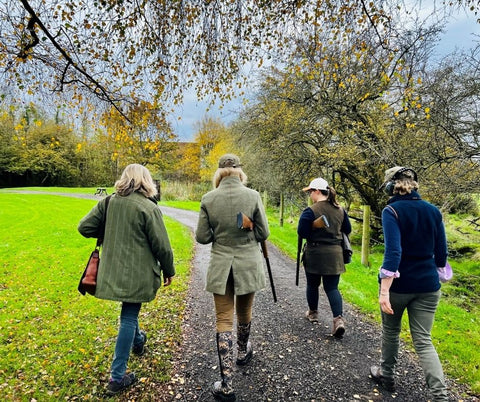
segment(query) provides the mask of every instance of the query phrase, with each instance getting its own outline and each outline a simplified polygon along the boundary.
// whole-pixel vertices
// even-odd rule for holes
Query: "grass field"
[[[10,194],[0,190],[0,324],[0,394],[4,399],[21,401],[92,400],[97,399],[107,380],[117,329],[119,304],[82,296],[75,289],[95,240],[79,236],[76,229],[78,222],[97,201],[38,194]],[[442,286],[443,296],[437,314],[433,334],[434,341],[448,376],[470,386],[476,395],[480,395],[480,333],[478,329],[480,322],[480,266],[477,260],[451,260],[455,275],[452,282]],[[193,241],[190,231],[166,216],[165,221],[174,248],[177,276],[171,287],[161,289],[155,301],[144,305],[140,315],[141,322],[149,334],[149,344],[154,351],[141,360],[132,358],[129,367],[139,374],[145,384],[144,389],[168,381],[170,374],[172,354],[181,340],[181,323],[188,280]],[[341,290],[346,300],[358,307],[370,319],[379,323],[376,274],[382,259],[382,248],[377,246],[370,256],[370,268],[360,264],[358,248],[341,281]],[[296,221],[287,221],[281,228],[275,211],[268,211],[271,233],[270,240],[294,259],[296,252]],[[199,202],[166,202],[165,205],[199,211]],[[403,337],[411,345],[405,321]],[[90,194],[96,189],[81,189],[83,193]],[[61,192],[72,191],[60,188],[47,190]]]
[[[60,196],[12,194],[0,193],[0,324],[0,394],[3,400],[34,401],[81,400],[98,399],[108,378],[111,360],[118,327],[119,303],[100,300],[90,296],[82,296],[77,290],[78,282],[89,255],[95,244],[95,239],[84,239],[77,231],[77,224],[96,202]],[[160,289],[156,299],[144,305],[140,314],[141,324],[149,334],[148,344],[153,352],[140,359],[132,358],[129,366],[147,383],[161,383],[170,378],[171,358],[181,339],[181,323],[188,280],[193,240],[189,231],[177,222],[166,217],[165,221],[174,250],[177,275],[171,287]]]

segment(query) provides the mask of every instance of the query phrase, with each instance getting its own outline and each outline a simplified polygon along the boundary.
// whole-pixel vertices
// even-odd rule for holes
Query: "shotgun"
[[[324,215],[322,215],[315,219],[312,224],[312,228],[318,229],[319,228],[329,228],[329,225],[330,227],[327,217]]]
[[[297,287],[299,285],[299,281],[300,263],[300,259],[302,247],[302,244],[303,240],[301,236],[299,235],[298,235],[297,254],[296,276],[296,278],[295,283]]]
[[[277,302],[277,298],[272,273],[265,241],[262,241],[261,244],[262,251],[266,262],[268,274],[272,291],[274,302]],[[244,230],[252,231],[254,227],[254,223],[248,216],[241,212],[237,213],[237,228]]]
[[[268,274],[270,282],[273,298],[273,299],[275,303],[277,302],[277,298],[274,283],[270,264],[267,250],[266,243],[265,241],[262,241],[261,244],[262,251],[266,262]]]

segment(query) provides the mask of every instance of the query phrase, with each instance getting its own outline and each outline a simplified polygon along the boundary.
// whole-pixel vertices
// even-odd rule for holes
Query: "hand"
[[[163,282],[163,286],[168,286],[172,283],[173,277],[165,277]]]
[[[388,293],[381,293],[379,297],[379,301],[382,312],[392,315],[394,314],[393,308],[392,310],[391,306]]]

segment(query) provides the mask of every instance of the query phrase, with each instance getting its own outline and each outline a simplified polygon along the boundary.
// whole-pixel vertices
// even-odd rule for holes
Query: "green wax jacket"
[[[161,273],[165,277],[171,277],[175,275],[173,260],[173,254],[160,209],[158,205],[139,193],[135,192],[124,197],[117,195],[112,196],[108,205],[105,232],[97,280],[95,297],[110,300],[136,303],[147,302],[154,299],[157,291],[161,284]],[[102,224],[102,219],[105,208],[105,199],[103,199],[79,222],[78,229],[84,237],[97,237]]]
[[[265,272],[263,264],[263,257],[258,243],[267,239],[269,235],[268,223],[262,202],[258,192],[244,186],[237,177],[229,176],[222,179],[218,187],[203,196],[195,235],[198,242],[202,244],[212,243],[211,256],[206,279],[206,290],[213,293],[224,295],[227,281],[230,271],[233,270],[234,290],[236,295],[248,294],[265,288]],[[240,230],[237,225],[237,215],[240,211],[246,214],[254,223],[254,231]]]

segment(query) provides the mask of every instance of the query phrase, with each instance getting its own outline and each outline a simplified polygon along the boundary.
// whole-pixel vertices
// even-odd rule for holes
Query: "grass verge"
[[[95,241],[84,238],[75,230],[79,221],[97,201],[47,195],[1,194],[0,196],[0,315],[0,393],[4,400],[30,401],[89,400],[101,398],[107,381],[118,327],[119,303],[101,300],[88,296],[81,296],[76,289],[79,279]],[[140,313],[140,322],[149,335],[148,345],[150,352],[141,359],[132,358],[128,367],[140,376],[142,382],[160,384],[170,379],[172,357],[181,340],[181,325],[189,276],[193,239],[189,230],[177,222],[165,216],[165,221],[174,252],[177,275],[171,287],[160,289],[155,300],[144,305]]]

